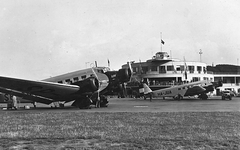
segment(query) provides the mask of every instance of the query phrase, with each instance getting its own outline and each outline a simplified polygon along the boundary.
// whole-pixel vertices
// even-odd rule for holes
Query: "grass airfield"
[[[235,98],[231,101],[225,101],[219,100],[201,101],[199,100],[191,102],[187,100],[179,102],[173,101],[154,100],[150,103],[149,101],[130,99],[117,99],[111,100],[108,108],[94,108],[87,110],[80,110],[76,108],[56,109],[44,109],[41,107],[33,110],[0,111],[0,149],[30,149],[35,150],[42,149],[89,149],[93,150],[106,149],[176,149],[180,150],[191,149],[240,149],[240,112],[235,110],[239,108],[239,99]],[[204,107],[206,103],[209,110],[202,109],[205,111],[190,111],[199,108],[195,106]],[[186,111],[182,111],[183,108],[177,110],[172,105],[182,107],[186,104]],[[167,111],[150,111],[152,107],[162,109]],[[233,106],[233,111],[225,111],[226,108],[230,110]],[[118,108],[127,109],[123,111],[118,110]],[[170,107],[174,111],[168,111]],[[194,108],[190,109],[191,105]],[[168,107],[168,109],[163,108]]]

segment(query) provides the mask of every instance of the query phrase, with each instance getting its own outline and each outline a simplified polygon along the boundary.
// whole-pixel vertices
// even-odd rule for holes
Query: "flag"
[[[165,43],[161,38],[161,43],[164,44]]]
[[[95,65],[97,68],[97,61],[95,61]]]
[[[110,62],[108,58],[108,67],[110,67]]]

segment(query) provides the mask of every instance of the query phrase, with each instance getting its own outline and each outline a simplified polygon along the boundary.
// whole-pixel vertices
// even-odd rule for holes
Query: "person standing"
[[[152,99],[152,93],[149,93],[150,101],[151,103]]]
[[[12,98],[13,109],[17,110],[17,97],[13,95]]]
[[[95,107],[98,108],[100,108],[100,97],[98,96],[97,98]]]

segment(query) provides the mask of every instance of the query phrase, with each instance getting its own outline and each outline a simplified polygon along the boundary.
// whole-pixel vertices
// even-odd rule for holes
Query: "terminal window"
[[[194,71],[194,66],[188,66],[188,71],[189,69],[190,73],[193,73]]]
[[[159,66],[159,72],[161,73],[165,73],[166,72],[165,67],[166,66]]]
[[[157,66],[151,66],[151,71],[157,71]]]
[[[202,68],[201,66],[197,66],[197,70],[199,74],[200,72],[201,74]]]
[[[174,70],[174,66],[172,64],[171,66],[167,66],[167,71],[173,71]]]

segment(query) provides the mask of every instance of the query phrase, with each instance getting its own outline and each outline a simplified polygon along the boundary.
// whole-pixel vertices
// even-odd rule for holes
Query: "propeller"
[[[127,93],[126,87],[126,83],[130,81],[133,73],[131,65],[132,62],[127,62],[128,66],[128,68],[124,69],[120,69],[117,74],[117,77],[119,81],[119,87],[121,90],[121,97],[124,97],[122,98],[126,97]]]

